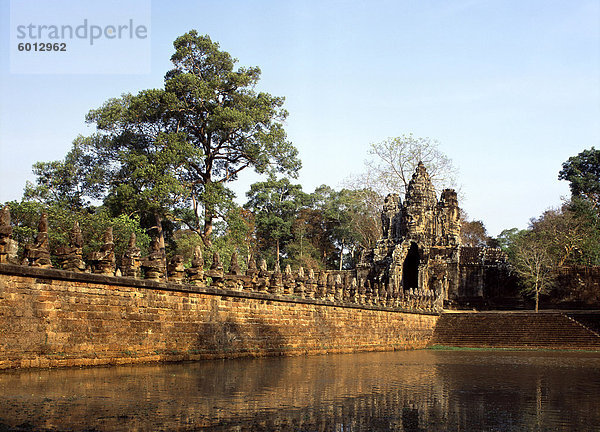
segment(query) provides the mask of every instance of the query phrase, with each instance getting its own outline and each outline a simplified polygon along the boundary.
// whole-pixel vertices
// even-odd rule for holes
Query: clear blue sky
[[[151,2],[150,49],[150,73],[53,73],[19,74],[10,72],[11,25],[9,0],[1,0],[0,147],[0,201],[20,198],[26,180],[32,180],[31,165],[36,161],[62,159],[76,136],[93,132],[83,119],[88,110],[121,93],[162,86],[174,39],[192,28],[212,37],[245,66],[259,65],[263,72],[260,88],[286,98],[288,135],[299,150],[304,166],[298,180],[307,192],[324,183],[336,187],[350,175],[362,171],[369,143],[408,133],[440,140],[442,149],[460,170],[459,180],[465,197],[461,204],[472,219],[481,219],[494,236],[506,227],[526,227],[529,220],[568,196],[568,185],[556,177],[565,159],[600,143],[600,4],[599,0],[487,1],[177,1]],[[241,197],[256,176],[244,175],[234,188]],[[80,13],[98,2],[62,0]],[[105,7],[128,14],[127,8],[114,1]],[[94,62],[99,56],[90,50],[81,54]],[[127,55],[141,60],[143,53],[132,49]]]

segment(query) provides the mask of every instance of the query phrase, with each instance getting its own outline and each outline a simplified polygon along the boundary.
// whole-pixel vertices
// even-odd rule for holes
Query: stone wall
[[[318,299],[299,296],[191,285],[6,264],[0,265],[0,368],[81,366],[159,361],[175,361],[225,357],[312,354],[421,348],[429,342],[438,315],[427,313],[409,313],[388,306],[350,303],[342,298]]]

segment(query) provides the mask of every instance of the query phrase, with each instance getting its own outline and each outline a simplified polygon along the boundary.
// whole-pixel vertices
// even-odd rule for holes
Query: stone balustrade
[[[208,270],[205,270],[206,264],[201,246],[196,247],[189,268],[184,267],[185,258],[180,255],[173,256],[168,263],[156,240],[152,242],[150,253],[146,257],[142,257],[133,234],[130,239],[128,247],[119,261],[115,255],[112,228],[107,229],[104,235],[104,242],[99,251],[93,252],[85,263],[82,253],[83,242],[79,226],[75,223],[70,236],[70,245],[55,252],[61,270],[72,272],[84,272],[137,279],[141,278],[171,284],[188,285],[233,291],[254,292],[299,299],[312,299],[338,304],[347,304],[389,308],[406,311],[435,312],[442,310],[442,300],[440,295],[430,290],[396,290],[383,283],[374,282],[362,277],[357,269],[336,271],[299,268],[294,271],[288,264],[282,272],[279,267],[269,270],[264,258],[258,266],[253,256],[247,263],[247,270],[243,272],[236,252],[232,256],[226,272],[218,253],[214,253]],[[44,268],[52,267],[48,238],[48,223],[46,214],[42,214],[35,242],[25,246],[23,259],[17,259],[8,208],[4,207],[0,212],[0,263],[16,264]]]

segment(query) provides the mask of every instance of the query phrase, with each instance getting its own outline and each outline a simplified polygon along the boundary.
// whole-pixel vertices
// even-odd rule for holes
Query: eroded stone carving
[[[127,248],[121,260],[121,272],[122,276],[126,277],[139,278],[141,275],[141,264],[140,260],[141,256],[141,252],[136,243],[136,233],[131,233]]]
[[[230,266],[229,269],[228,274],[233,275],[241,275],[242,273],[239,263],[238,259],[238,255],[237,251],[234,251],[231,256]]]
[[[201,286],[205,286],[204,267],[204,262],[202,250],[202,246],[197,245],[194,250],[194,255],[191,263],[191,267],[186,270],[187,275],[190,282],[196,285]]]
[[[0,211],[0,263],[4,263],[17,264],[18,262],[17,256],[18,246],[17,242],[12,237],[13,230],[11,224],[11,218],[8,206],[4,206]]]
[[[182,283],[184,279],[185,272],[185,268],[183,263],[184,259],[182,255],[174,255],[171,259],[167,268],[168,273],[168,278],[169,282],[178,283]]]
[[[82,272],[86,270],[86,265],[82,258],[83,236],[79,224],[76,220],[70,233],[70,237],[69,246],[65,247],[61,247],[57,249],[56,254],[62,269],[64,270],[76,272]]]
[[[481,287],[486,276],[486,265],[483,259],[478,259],[481,263],[479,281],[474,283],[474,272],[468,269],[467,261],[472,262],[472,258],[466,260],[460,256],[485,255],[490,248],[480,248],[475,252],[461,246],[460,239],[461,223],[457,195],[453,189],[444,189],[438,200],[430,177],[423,163],[420,161],[407,187],[407,191],[403,204],[396,194],[387,195],[382,212],[382,234],[374,249],[361,254],[361,260],[357,267],[358,279],[365,278],[365,301],[389,305],[395,305],[401,303],[405,293],[413,297],[419,292],[437,292],[445,299],[455,299],[463,295],[484,296]],[[502,266],[499,262],[506,263],[506,255],[495,264]],[[463,275],[466,271],[471,275],[468,282]]]
[[[223,266],[221,262],[219,253],[216,250],[213,255],[212,263],[210,269],[205,274],[212,279],[212,282],[220,287],[222,287],[223,278],[224,274],[224,270]]]
[[[47,213],[43,212],[40,218],[40,221],[38,225],[38,231],[35,242],[32,244],[25,245],[24,264],[36,267],[48,268],[52,266],[49,249],[48,224]]]
[[[90,262],[93,273],[108,275],[115,275],[115,259],[113,235],[113,227],[108,227],[105,231],[103,240],[105,240],[99,251],[91,253]]]
[[[141,267],[143,270],[145,279],[148,279],[157,281],[161,281],[165,279],[166,267],[165,258],[161,250],[158,239],[154,238],[151,243],[150,251],[149,255],[141,260]]]

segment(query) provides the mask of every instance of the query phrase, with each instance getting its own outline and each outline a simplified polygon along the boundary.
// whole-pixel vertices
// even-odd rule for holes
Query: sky
[[[339,189],[347,178],[363,171],[370,143],[407,134],[434,139],[459,170],[458,180],[463,196],[459,204],[472,220],[482,220],[492,236],[512,227],[526,228],[531,218],[540,216],[546,209],[559,206],[569,195],[568,183],[557,180],[562,163],[583,150],[600,146],[600,1],[504,0],[386,1],[112,1],[62,0],[42,2],[29,0],[0,0],[0,202],[21,199],[26,180],[33,181],[32,163],[62,159],[76,136],[93,134],[94,127],[85,123],[85,113],[124,93],[162,87],[165,73],[169,70],[174,39],[192,29],[209,36],[240,61],[239,66],[260,66],[262,73],[259,89],[286,98],[288,137],[298,149],[303,166],[297,180],[308,193],[323,183]],[[18,52],[18,25],[82,23],[83,18],[102,27],[131,22],[147,27],[147,37],[134,39],[67,40],[67,52]],[[233,186],[241,203],[251,183],[261,178],[247,171]],[[41,40],[51,36],[42,29]]]

